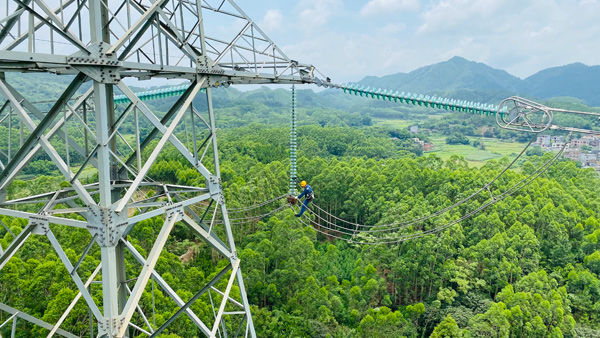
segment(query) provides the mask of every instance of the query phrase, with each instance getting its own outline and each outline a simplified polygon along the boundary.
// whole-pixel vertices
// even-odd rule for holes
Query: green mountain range
[[[399,73],[380,77],[368,76],[358,83],[366,86],[487,103],[498,103],[503,99],[512,95],[519,95],[560,107],[586,110],[588,106],[600,106],[600,86],[594,85],[600,82],[600,66],[588,66],[578,63],[545,69],[525,79],[521,79],[503,70],[495,69],[482,63],[470,61],[460,57],[454,57],[447,61],[423,67],[407,73]],[[213,90],[215,107],[236,112],[237,118],[255,113],[258,117],[262,116],[273,122],[267,115],[275,114],[287,119],[290,103],[289,89],[262,87],[248,91],[243,91],[230,87]],[[347,112],[360,112],[375,116],[384,117],[382,109],[392,109],[396,111],[411,111],[410,107],[393,103],[370,100],[345,94],[341,90],[331,89],[318,92],[299,86],[297,90],[297,103],[299,108],[304,108],[309,115],[311,111],[332,109]],[[55,100],[68,84],[72,77],[47,74],[31,74],[9,73],[7,77],[8,81],[31,101]],[[159,111],[166,111],[176,98],[168,98],[164,100],[147,103]],[[203,98],[198,98],[196,103],[201,109],[204,105]],[[160,88],[140,88],[133,87],[134,92]],[[82,86],[80,92],[90,87],[88,82]],[[259,118],[256,122],[265,120]]]
[[[579,63],[572,64],[544,69],[524,79],[514,76],[503,70],[496,69],[482,63],[467,60],[461,57],[455,56],[447,61],[419,68],[408,73],[398,73],[380,77],[368,76],[361,80],[360,84],[373,87],[378,87],[423,94],[430,94],[471,100],[496,102],[511,95],[518,95],[538,99],[547,99],[568,96],[580,99],[585,103],[592,106],[600,106],[600,66],[589,66]]]

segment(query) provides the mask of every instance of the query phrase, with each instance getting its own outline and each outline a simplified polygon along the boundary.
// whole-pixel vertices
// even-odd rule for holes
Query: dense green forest
[[[258,336],[263,337],[401,337],[474,337],[483,336],[506,337],[592,337],[600,335],[600,236],[598,178],[593,170],[578,169],[572,161],[560,161],[541,177],[515,195],[496,204],[475,217],[436,234],[398,244],[362,246],[335,240],[301,224],[287,208],[267,219],[235,225],[235,232]],[[365,223],[374,223],[410,219],[443,208],[487,182],[505,166],[508,160],[490,161],[482,168],[470,168],[459,156],[444,162],[434,156],[419,156],[388,131],[375,128],[324,127],[318,126],[300,127],[299,172],[316,190],[318,204],[345,218]],[[253,125],[224,131],[219,134],[224,185],[231,208],[247,205],[287,192],[287,129]],[[76,293],[60,260],[45,240],[34,236],[6,266],[0,275],[1,301],[54,323]],[[187,229],[177,226],[156,268],[183,297],[191,297],[197,285],[210,279],[224,263]],[[171,151],[164,151],[149,176],[175,183],[193,184],[201,178]],[[43,176],[27,181],[15,181],[10,190],[12,197],[61,186],[58,176]],[[149,251],[153,234],[159,230],[162,222],[154,219],[140,223],[129,237],[142,253]],[[518,170],[511,170],[492,186],[498,193],[533,170],[546,158],[530,155]],[[56,232],[73,261],[89,240],[87,232]],[[87,310],[81,301],[62,327],[83,336],[89,331]],[[177,310],[159,290],[154,291],[155,321],[159,325]],[[473,200],[467,205],[410,230],[428,229],[481,204],[483,200]],[[189,319],[182,317],[170,329],[170,334],[185,337],[198,335]],[[92,251],[81,265],[82,274],[89,274],[99,261],[99,252]],[[211,317],[209,299],[200,298],[192,307],[203,318]],[[19,336],[43,335],[44,330],[20,323]],[[1,218],[17,234],[25,224],[21,220]],[[141,308],[152,309],[152,293],[148,287],[141,301]],[[14,235],[3,231],[0,244],[5,248]],[[178,257],[191,250],[193,259],[183,264]],[[100,288],[91,288],[95,297],[102,297]],[[138,269],[134,264],[126,266],[133,273]]]
[[[435,234],[395,244],[363,245],[349,243],[327,235],[326,224],[313,216],[306,216],[320,233],[296,219],[288,207],[270,216],[254,219],[282,205],[268,205],[250,212],[230,214],[258,337],[600,337],[600,191],[600,177],[591,169],[580,169],[574,161],[559,160],[528,186],[470,218]],[[384,224],[409,220],[433,213],[478,190],[507,166],[511,158],[492,159],[479,168],[470,166],[462,156],[451,156],[446,160],[427,153],[412,138],[426,139],[434,134],[452,141],[469,142],[468,136],[527,142],[532,136],[499,129],[493,119],[459,113],[444,113],[345,96],[331,91],[298,91],[299,175],[316,190],[315,204],[344,219],[365,224]],[[229,208],[241,208],[287,193],[289,174],[289,91],[261,89],[251,91],[215,90],[222,181]],[[0,273],[0,301],[53,324],[78,292],[62,263],[45,238],[33,235]],[[155,268],[187,300],[227,263],[184,226],[176,226]],[[66,184],[47,156],[39,153],[7,190],[10,199],[58,189]],[[203,178],[171,148],[166,148],[150,171],[150,178],[175,184],[203,185]],[[537,169],[553,155],[531,150],[489,188],[496,196]],[[178,310],[175,304],[157,288],[147,287],[139,305],[159,326]],[[484,195],[439,216],[398,231],[404,234],[427,230],[456,219],[482,205],[490,195]],[[72,262],[77,260],[92,236],[85,230],[74,231],[52,226]],[[139,223],[128,238],[144,256],[163,223],[159,217]],[[81,300],[61,327],[78,335],[89,335],[89,315]],[[188,317],[180,317],[163,336],[188,337],[200,335]],[[0,227],[0,244],[4,250],[27,221],[1,216],[10,231]],[[100,261],[100,252],[95,246],[78,269],[85,280]],[[211,299],[203,296],[191,306],[201,319],[212,319]],[[48,99],[61,88],[44,83],[30,93],[32,100]],[[19,320],[18,337],[42,336],[48,332]],[[409,121],[423,130],[416,134],[380,122],[387,119]],[[594,110],[571,98],[557,98],[548,102],[566,108]],[[559,115],[561,123],[593,128],[599,123]],[[83,145],[82,129],[73,123],[67,127],[69,135]],[[174,99],[149,103],[152,108],[163,112]],[[127,275],[136,275],[140,269],[127,255]],[[101,287],[93,284],[90,291],[97,302],[103,298]],[[61,156],[66,157],[65,145],[58,138],[52,139]],[[68,154],[73,166],[84,159],[71,149]],[[126,138],[134,129],[128,120],[121,125]],[[15,86],[25,91],[27,79],[13,78]],[[178,138],[188,141],[188,129],[177,128]],[[1,125],[0,139],[8,139],[8,129]],[[12,145],[18,144],[20,135],[12,131]],[[145,134],[151,126],[143,120],[140,127]],[[7,335],[11,328],[3,326],[0,334]],[[0,324],[10,317],[0,313]],[[84,182],[95,177],[81,175]],[[2,143],[0,153],[9,151]],[[136,313],[134,322],[143,322]],[[202,110],[202,100],[194,103]],[[151,146],[143,153],[148,157]]]

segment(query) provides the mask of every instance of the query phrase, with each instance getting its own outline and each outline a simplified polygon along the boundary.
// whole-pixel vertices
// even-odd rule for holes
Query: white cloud
[[[302,0],[298,6],[299,12],[299,17],[302,27],[307,30],[311,31],[326,24],[334,12],[340,9],[343,5],[341,0]]]
[[[600,28],[597,24],[597,14],[600,10],[598,1],[585,0],[577,3],[560,1],[534,0],[525,2],[518,0],[438,0],[421,13],[417,34],[410,38],[420,41],[414,47],[419,49],[422,41],[427,41],[431,51],[443,57],[458,55],[504,69],[520,77],[526,77],[544,68],[580,61],[589,64],[598,64],[600,51],[592,36],[600,34]]]
[[[423,22],[418,30],[420,33],[426,32],[447,31],[448,29],[459,28],[464,28],[473,29],[473,25],[483,22],[490,26],[493,24],[487,20],[494,19],[494,17],[503,17],[506,11],[501,7],[514,9],[521,6],[511,6],[508,2],[515,0],[504,1],[500,0],[481,0],[477,1],[465,0],[443,0],[436,3],[422,14]]]
[[[313,36],[311,39],[304,39],[295,44],[284,45],[282,48],[286,54],[306,63],[311,63],[317,67],[320,72],[332,78],[333,82],[340,83],[351,81],[357,81],[368,75],[382,75],[400,72],[406,72],[425,64],[438,61],[437,55],[421,55],[406,41],[399,37],[387,37],[383,39],[374,38],[374,34],[369,33],[348,35],[344,32],[329,32]]]
[[[268,31],[271,31],[279,29],[282,27],[283,16],[281,12],[279,10],[275,9],[271,9],[267,11],[260,24],[260,27]]]
[[[544,68],[578,62],[593,65],[600,64],[600,46],[597,41],[600,31],[597,19],[600,8],[600,0],[567,1],[559,0],[533,0],[525,2],[521,0],[439,0],[421,1],[421,8],[413,11],[400,11],[391,16],[365,16],[360,13],[361,7],[347,5],[338,0],[299,0],[298,4],[290,5],[292,15],[288,17],[288,10],[281,6],[281,10],[285,15],[281,25],[286,28],[282,35],[272,37],[291,59],[314,64],[319,70],[337,82],[356,81],[367,75],[383,75],[400,72],[408,72],[420,67],[446,60],[456,55],[502,69],[520,77],[526,77]],[[363,1],[363,4],[382,3],[378,1]],[[358,8],[352,13],[350,8]]]
[[[410,10],[416,9],[420,6],[417,0],[371,0],[360,9],[360,14],[364,16],[381,14],[388,13],[392,13],[401,10],[405,9]]]
[[[554,29],[550,26],[546,26],[538,30],[536,30],[529,32],[529,37],[534,38],[536,38],[541,37],[545,35],[554,33]]]
[[[418,1],[420,7],[414,10],[398,10],[392,15],[361,15],[367,13],[377,13],[376,6],[386,2],[381,0],[355,2],[338,0],[300,0],[293,2],[269,0],[269,8],[278,8],[283,17],[277,26],[277,12],[265,14],[266,9],[260,10],[255,0],[240,0],[239,4],[244,8],[255,8],[255,16],[270,36],[292,59],[314,64],[319,70],[337,82],[356,81],[367,75],[383,75],[400,72],[409,72],[419,67],[446,60],[456,55],[503,69],[517,76],[526,77],[544,68],[575,62],[596,65],[600,64],[600,54],[598,14],[600,10],[600,0],[476,0],[436,0]],[[239,31],[238,22],[233,27],[216,19],[205,24],[208,34],[229,39]],[[222,24],[227,34],[221,34],[218,29]],[[392,7],[381,7],[388,13]]]
[[[405,30],[406,28],[406,24],[402,23],[390,23],[388,24],[387,24],[383,27],[380,30],[385,33],[392,34],[398,33]]]

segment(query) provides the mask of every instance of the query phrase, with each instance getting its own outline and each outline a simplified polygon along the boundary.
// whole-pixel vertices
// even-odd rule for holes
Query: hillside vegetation
[[[528,186],[469,219],[427,236],[394,244],[360,245],[335,239],[312,214],[300,222],[288,207],[268,217],[253,219],[282,205],[272,204],[247,212],[231,214],[236,243],[258,337],[600,337],[600,194],[598,173],[561,159]],[[344,219],[374,226],[411,220],[447,207],[477,190],[501,172],[532,135],[500,130],[491,118],[455,113],[446,113],[347,96],[337,91],[312,92],[299,90],[299,175],[315,189],[315,204]],[[223,185],[228,208],[245,207],[288,193],[289,91],[260,88],[246,93],[231,88],[214,90]],[[54,324],[78,290],[50,244],[43,236],[32,236],[0,272],[0,301]],[[178,224],[169,238],[155,269],[187,300],[228,264],[189,229]],[[552,154],[529,154],[498,179],[486,193],[441,215],[399,230],[395,235],[433,229],[480,207],[492,194],[496,196],[540,167]],[[39,153],[8,188],[8,198],[18,198],[58,189],[66,183],[46,156]],[[166,147],[148,174],[154,180],[183,185],[203,186],[205,179],[170,147]],[[141,298],[140,306],[159,326],[179,309],[167,295],[149,285]],[[76,261],[92,237],[86,229],[73,230],[51,225],[71,261]],[[145,256],[164,222],[157,217],[138,223],[127,239]],[[25,79],[13,74],[10,82],[29,94],[32,101],[52,98],[67,81],[32,88]],[[61,328],[82,336],[89,335],[89,313],[81,300]],[[445,144],[433,154],[423,153],[413,137],[440,143],[454,136],[486,142],[486,150],[467,145]],[[24,220],[0,216],[10,231],[0,226],[0,245],[4,249],[27,224]],[[193,337],[201,334],[187,317],[181,316],[164,334],[170,337]],[[85,280],[100,261],[100,251],[95,245],[77,270]],[[191,307],[204,320],[212,320],[211,300],[205,293]],[[16,332],[19,337],[44,336],[47,331],[19,320]],[[549,101],[558,106],[590,109],[583,100],[561,97]],[[598,122],[560,116],[562,122],[596,129]],[[128,255],[127,276],[134,276],[140,269]],[[432,132],[411,134],[405,128],[413,123]],[[92,284],[90,293],[98,301],[102,299],[102,287]],[[163,113],[171,99],[148,104]],[[132,137],[133,125],[127,120],[122,126],[125,138]],[[68,134],[81,141],[81,132],[72,124]],[[470,156],[486,156],[475,166],[469,165]],[[182,126],[175,131],[182,141],[189,132]],[[83,158],[70,151],[71,163],[81,163]],[[66,153],[63,143],[53,140],[61,156]],[[0,335],[9,336],[11,326],[0,328]],[[8,138],[6,126],[0,126],[0,138]],[[84,173],[81,178],[85,184],[95,177]],[[13,144],[18,144],[18,133],[12,132]],[[407,122],[402,128],[394,126],[394,121]],[[146,132],[150,126],[146,121],[139,126]],[[0,324],[10,317],[0,312]],[[497,73],[496,77],[510,80],[507,74]],[[227,276],[216,286],[225,288]],[[197,100],[197,109],[203,109],[203,100]],[[133,322],[144,322],[136,313]],[[149,156],[151,145],[142,156]],[[54,77],[43,78],[50,84]]]
[[[591,337],[600,334],[600,279],[600,236],[598,179],[594,171],[578,169],[572,161],[562,161],[516,195],[499,202],[475,217],[437,234],[399,244],[367,246],[349,244],[315,232],[299,223],[288,209],[265,220],[235,225],[235,233],[258,335],[262,337],[319,336],[353,337],[442,336],[541,336]],[[314,126],[300,129],[300,174],[316,188],[318,205],[350,220],[372,224],[411,219],[437,210],[472,192],[499,172],[508,161],[491,161],[480,169],[469,168],[459,156],[444,161],[434,156],[418,157],[393,146],[388,135],[351,129]],[[286,131],[255,126],[221,132],[222,166],[224,185],[230,207],[247,205],[287,192]],[[0,300],[53,323],[76,292],[65,270],[48,242],[34,236],[0,273]],[[200,284],[209,280],[226,261],[215,260],[210,250],[185,227],[176,227],[156,268],[183,294],[192,295]],[[164,152],[149,176],[172,183],[193,184],[202,178],[176,157],[173,149]],[[137,225],[130,238],[140,251],[147,252],[162,222],[154,218]],[[59,186],[59,177],[39,177],[27,182],[15,181],[10,192],[13,196]],[[86,231],[55,231],[70,255],[80,252],[89,240]],[[496,194],[535,169],[544,158],[529,157],[521,173],[510,171],[492,186]],[[87,312],[81,301],[62,327],[78,334],[88,333]],[[424,224],[415,225],[413,230],[432,228],[482,204],[482,197]],[[158,326],[177,309],[159,290],[154,291]],[[197,334],[192,323],[182,316],[169,331],[185,338]],[[100,251],[92,250],[80,267],[85,276],[99,263]],[[207,298],[201,298],[191,307],[206,320],[212,316]],[[18,331],[23,335],[39,335],[44,331],[21,323]],[[15,234],[26,224],[18,220],[2,217]],[[152,309],[151,288],[147,288],[140,305],[145,309]],[[177,257],[194,247],[192,260],[182,264]],[[3,231],[0,243],[4,249],[13,236]],[[101,297],[101,288],[91,288],[95,297]],[[129,273],[135,272],[135,266],[127,266]]]
[[[380,77],[368,76],[359,82],[365,85],[386,88],[423,94],[431,94],[483,102],[492,102],[496,103],[509,96],[516,95],[539,99],[548,99],[558,96],[569,96],[578,98],[589,105],[600,106],[600,90],[598,86],[600,79],[600,66],[589,66],[578,63],[544,69],[524,79],[517,78],[503,70],[493,68],[485,64],[467,60],[461,57],[454,57],[449,60],[417,69],[408,73],[398,73]]]

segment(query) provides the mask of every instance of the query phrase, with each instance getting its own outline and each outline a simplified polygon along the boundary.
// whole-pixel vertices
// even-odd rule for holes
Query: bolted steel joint
[[[180,205],[176,205],[166,209],[166,217],[167,221],[171,221],[171,220],[175,219],[175,221],[179,221],[183,219],[184,213],[183,207]]]
[[[33,233],[44,235],[50,230],[49,227],[49,222],[47,218],[47,217],[40,215],[38,216],[31,216],[29,219],[29,224],[35,226]]]
[[[97,243],[102,247],[111,247],[116,245],[121,238],[127,226],[126,214],[121,215],[117,213],[112,209],[108,208],[101,208],[97,206],[88,206],[87,216],[88,224],[87,228],[91,235],[96,237]]]
[[[117,59],[116,55],[108,55],[103,52],[111,46],[105,43],[91,44],[89,47],[91,54],[89,55],[83,52],[78,52],[67,57],[67,63],[85,74],[93,80],[103,83],[116,84],[121,80],[120,69],[123,63]]]
[[[211,175],[210,176],[206,178],[206,186],[207,186],[212,197],[215,198],[215,196],[221,194],[222,190],[221,180],[218,176]]]

